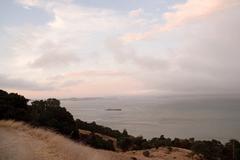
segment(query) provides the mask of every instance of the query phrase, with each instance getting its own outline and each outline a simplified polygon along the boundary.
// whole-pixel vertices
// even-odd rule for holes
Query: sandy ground
[[[190,160],[193,158],[187,157],[187,154],[191,152],[187,150],[176,149],[169,153],[166,149],[162,148],[155,150],[154,149],[150,150],[150,158],[144,157],[142,154],[143,151],[135,151],[123,153],[111,152],[112,151],[99,150],[91,148],[82,144],[76,143],[62,136],[46,130],[37,128],[32,128],[25,124],[19,122],[7,121],[0,121],[0,160],[131,160],[133,156],[139,160]]]

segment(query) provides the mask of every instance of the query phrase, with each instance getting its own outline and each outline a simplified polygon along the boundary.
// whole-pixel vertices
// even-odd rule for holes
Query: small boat
[[[122,109],[118,109],[117,107],[117,109],[111,108],[107,109],[104,110],[108,111],[122,111]]]

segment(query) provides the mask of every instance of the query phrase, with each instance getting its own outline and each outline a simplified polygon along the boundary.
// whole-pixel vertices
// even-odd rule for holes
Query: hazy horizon
[[[105,96],[72,96],[60,97],[54,96],[34,97],[30,97],[24,96],[27,98],[31,100],[38,100],[43,99],[54,98],[58,99],[62,101],[66,100],[75,101],[87,100],[100,99],[109,99],[126,98],[152,98],[182,98],[202,98],[206,97],[213,98],[215,97],[220,98],[236,98],[240,97],[240,93],[236,93],[232,94],[160,94],[142,95],[123,95]],[[20,92],[16,92],[16,93],[21,94]],[[10,91],[9,93],[11,93]],[[13,93],[15,93],[14,91]]]

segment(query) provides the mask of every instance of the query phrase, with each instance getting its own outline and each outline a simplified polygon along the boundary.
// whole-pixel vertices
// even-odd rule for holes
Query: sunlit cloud
[[[141,16],[142,13],[143,15],[143,11],[144,12],[142,8],[138,8],[138,9],[133,10],[128,13],[130,17],[137,17]]]
[[[126,34],[121,37],[122,40],[128,42],[133,41],[142,40],[153,37],[155,35],[161,32],[164,32],[169,31],[177,27],[191,22],[200,20],[205,17],[215,13],[215,12],[222,11],[226,8],[240,5],[240,2],[237,0],[200,0],[202,1],[196,0],[189,0],[186,2],[181,4],[177,4],[171,7],[170,6],[170,11],[163,14],[164,24],[154,24],[154,26],[150,27],[150,29],[142,33],[130,33]]]

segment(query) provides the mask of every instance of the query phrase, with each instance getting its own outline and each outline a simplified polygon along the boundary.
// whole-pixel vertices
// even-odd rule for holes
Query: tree
[[[130,148],[133,144],[133,139],[129,137],[120,137],[122,138],[118,139],[117,143],[118,147],[122,149],[124,151],[126,151],[130,149]]]
[[[240,145],[239,141],[233,139],[231,140],[225,144],[223,152],[223,160],[239,160],[240,158]]]
[[[128,137],[128,133],[126,129],[124,129],[122,134],[124,137]]]
[[[79,136],[78,130],[75,122],[71,113],[66,110],[65,108],[60,106],[60,101],[56,99],[48,99],[45,101],[42,100],[38,101],[33,101],[32,104],[32,110],[31,115],[33,116],[32,119],[32,123],[35,125],[49,127],[56,131],[69,136],[73,138],[78,138]]]
[[[27,105],[28,99],[27,99],[23,96],[19,95],[16,93],[8,93],[2,90],[0,90],[0,119],[10,119],[27,121],[29,120],[27,114]]]

